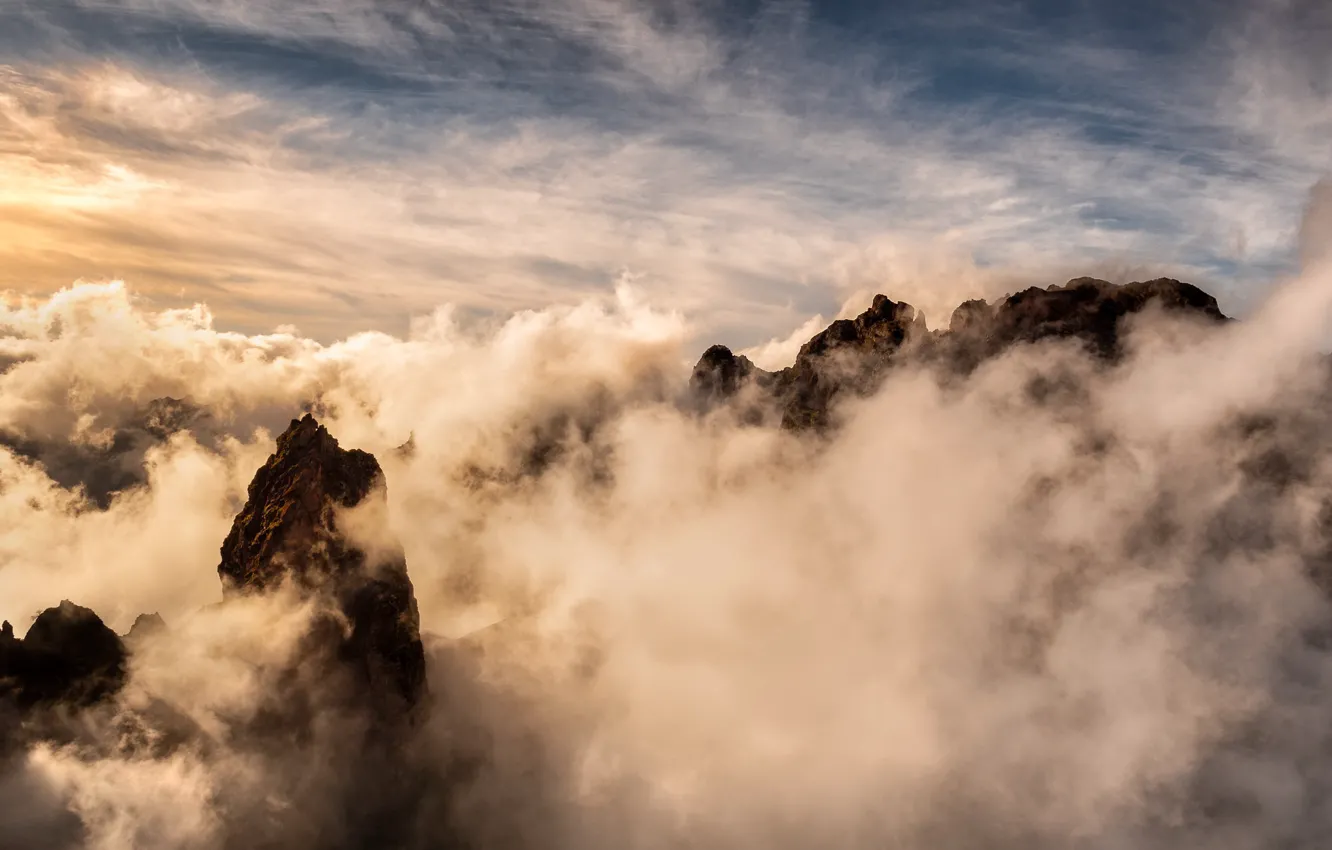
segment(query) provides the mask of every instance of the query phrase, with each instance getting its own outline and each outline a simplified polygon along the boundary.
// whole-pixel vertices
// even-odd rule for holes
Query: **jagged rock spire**
[[[347,620],[351,633],[341,636],[335,654],[376,697],[389,696],[414,705],[425,693],[424,657],[416,602],[404,559],[400,556],[372,563],[366,553],[349,542],[338,526],[338,510],[355,507],[370,499],[384,499],[382,470],[373,456],[361,450],[346,450],[308,413],[278,438],[276,450],[251,481],[247,501],[222,546],[219,572],[226,596],[269,591],[288,581],[308,593],[325,594]]]

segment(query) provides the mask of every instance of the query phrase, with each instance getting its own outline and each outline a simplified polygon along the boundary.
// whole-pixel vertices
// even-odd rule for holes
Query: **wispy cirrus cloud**
[[[1308,34],[1327,22],[1287,4],[1261,20],[1241,9],[1134,16],[1091,5],[1054,19],[1018,5],[959,5],[945,13],[906,3],[892,18],[820,3],[628,4],[601,2],[399,4],[338,0],[278,4],[125,1],[19,5],[1,13],[13,36],[0,39],[0,204],[0,287],[48,292],[76,278],[125,277],[142,296],[165,303],[206,300],[223,323],[254,331],[289,322],[326,339],[370,326],[393,330],[442,301],[484,314],[576,300],[629,274],[655,299],[692,315],[700,332],[744,344],[785,335],[814,313],[832,314],[856,290],[885,289],[924,305],[932,317],[950,302],[1020,276],[1139,266],[1175,271],[1215,287],[1232,310],[1243,310],[1262,282],[1294,261],[1294,238],[1307,189],[1329,165],[1324,140],[1332,108]]]

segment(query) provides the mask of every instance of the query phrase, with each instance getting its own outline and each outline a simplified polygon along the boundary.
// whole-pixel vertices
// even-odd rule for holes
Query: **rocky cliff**
[[[985,360],[1015,345],[1051,338],[1076,339],[1095,357],[1111,362],[1122,356],[1122,319],[1153,305],[1165,311],[1192,316],[1212,324],[1227,321],[1212,296],[1191,284],[1164,278],[1118,286],[1103,280],[1083,277],[1043,289],[1032,287],[992,303],[976,300],[963,303],[952,313],[947,330],[929,331],[923,316],[910,305],[876,295],[870,308],[854,319],[837,320],[802,346],[793,365],[776,372],[765,371],[721,344],[712,346],[703,355],[691,375],[691,392],[704,408],[737,397],[748,388],[777,410],[782,427],[793,430],[822,430],[830,425],[830,414],[839,396],[872,393],[887,370],[904,361],[930,364],[956,374],[965,374]]]
[[[373,561],[366,552],[349,542],[339,526],[339,512],[384,498],[383,474],[375,458],[364,451],[342,449],[328,431],[307,413],[278,438],[276,450],[251,481],[247,501],[222,545],[219,572],[226,596],[266,592],[288,582],[306,594],[319,594],[332,603],[346,625],[324,624],[335,645],[331,649],[369,694],[407,706],[416,705],[426,692],[425,663],[414,590],[401,554]]]
[[[336,669],[323,668],[304,679],[308,682],[345,678],[354,692],[376,709],[381,719],[403,717],[426,695],[425,661],[414,591],[401,554],[373,559],[346,539],[339,526],[339,512],[384,498],[383,474],[374,457],[360,450],[343,450],[325,428],[308,415],[296,421],[278,438],[276,450],[251,481],[247,500],[222,546],[219,570],[225,599],[268,592],[287,585],[323,604],[297,663],[331,662]],[[67,601],[40,614],[20,641],[7,621],[0,630],[0,705],[24,713],[42,705],[87,706],[114,695],[125,683],[128,653],[141,641],[168,628],[156,614],[140,616],[123,641],[92,611]]]
[[[254,475],[245,504],[222,545],[218,570],[226,599],[265,593],[286,585],[325,604],[303,649],[312,660],[328,659],[377,710],[399,716],[421,702],[428,691],[415,594],[404,559],[390,539],[375,550],[399,553],[373,557],[349,540],[339,524],[344,512],[385,498],[382,470],[372,454],[343,448],[311,415],[290,422],[267,462]],[[911,306],[880,295],[855,319],[837,320],[802,346],[792,366],[770,373],[719,344],[706,350],[689,379],[693,397],[705,408],[750,392],[753,409],[766,408],[787,430],[827,429],[839,398],[871,393],[889,370],[906,361],[928,364],[952,374],[963,374],[1013,346],[1053,338],[1075,339],[1097,358],[1110,363],[1122,356],[1123,319],[1152,305],[1213,324],[1227,321],[1213,297],[1189,284],[1167,278],[1121,285],[1080,277],[1063,285],[1023,290],[993,303],[969,301],[956,308],[945,330],[929,331],[923,316]],[[125,683],[127,654],[139,639],[165,627],[156,615],[143,617],[123,642],[90,610],[64,602],[40,615],[21,641],[7,622],[0,632],[0,703],[25,709],[44,704],[88,705],[115,693]],[[149,407],[142,430],[160,438],[198,413],[186,403],[167,398]]]
[[[118,691],[124,683],[126,675],[126,649],[120,638],[92,611],[65,600],[39,614],[22,640],[17,638],[9,621],[0,625],[0,702],[9,702],[23,711],[45,704],[89,705]]]

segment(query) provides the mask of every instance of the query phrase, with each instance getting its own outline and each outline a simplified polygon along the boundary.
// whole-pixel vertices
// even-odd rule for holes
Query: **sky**
[[[686,0],[0,0],[0,380],[0,617],[23,634],[40,610],[68,598],[123,634],[141,613],[159,612],[169,628],[133,647],[128,690],[106,710],[77,714],[79,747],[36,746],[0,760],[0,845],[104,849],[352,846],[377,825],[359,814],[412,779],[394,825],[419,831],[417,846],[614,848],[1222,848],[1323,847],[1332,833],[1332,650],[1332,459],[1327,360],[1332,321],[1332,3],[1245,0],[898,3]],[[219,604],[218,553],[278,432],[304,409],[383,466],[387,491],[336,523],[362,549],[405,555],[430,656],[431,702],[400,763],[363,758],[361,723],[291,677],[311,613],[280,594]],[[1170,274],[1205,286],[1239,321],[1210,326],[1147,309],[1127,322],[1122,361],[1096,361],[1073,339],[1010,347],[962,377],[904,353],[871,396],[839,398],[835,429],[815,437],[752,422],[755,385],[710,412],[685,392],[689,361],[723,341],[776,368],[821,325],[881,292],[921,307],[935,329],[961,299],[1088,274],[1120,279]],[[293,734],[248,736],[276,695],[313,718]],[[164,439],[160,412],[174,408],[187,427]],[[456,653],[463,635],[481,649],[475,664]]]
[[[325,343],[370,329],[401,335],[442,303],[478,320],[592,298],[627,284],[654,306],[683,315],[698,342],[757,346],[806,329],[879,291],[919,305],[936,328],[960,299],[1091,273],[1116,279],[1168,274],[1201,284],[1240,316],[1298,263],[1297,235],[1311,188],[1332,168],[1332,5],[1280,0],[901,2],[718,0],[5,0],[0,3],[0,286],[10,300],[48,295],[77,281],[121,280],[146,309],[206,305],[218,328],[255,334],[290,329]]]

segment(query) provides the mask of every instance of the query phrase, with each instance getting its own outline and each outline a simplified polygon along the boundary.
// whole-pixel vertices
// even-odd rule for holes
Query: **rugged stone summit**
[[[38,615],[22,640],[15,638],[12,626],[6,621],[0,629],[0,700],[11,701],[21,710],[42,704],[61,703],[77,706],[89,705],[118,691],[126,679],[126,650],[120,638],[92,611],[66,600]]]
[[[894,356],[904,345],[924,337],[927,332],[924,316],[908,304],[893,301],[882,295],[876,295],[870,308],[852,320],[837,320],[802,346],[792,367],[779,373],[772,384],[785,399],[782,411],[782,426],[795,429],[825,427],[834,398],[843,391],[862,392],[871,390]]]
[[[947,330],[929,332],[923,316],[910,305],[876,295],[870,308],[853,320],[839,319],[803,345],[793,365],[776,372],[766,372],[722,345],[707,349],[692,373],[691,392],[704,407],[735,397],[750,384],[777,409],[783,427],[792,430],[822,430],[830,424],[830,412],[837,398],[845,394],[861,395],[874,391],[888,368],[911,357],[961,375],[1011,346],[1051,338],[1079,339],[1093,356],[1110,362],[1122,356],[1121,319],[1153,304],[1168,312],[1191,315],[1209,322],[1227,322],[1214,297],[1188,283],[1166,278],[1118,285],[1085,276],[1043,289],[1031,287],[991,304],[981,300],[966,301],[953,312]]]
[[[1153,304],[1167,312],[1193,315],[1208,321],[1226,322],[1214,297],[1193,285],[1167,278],[1136,282],[1118,286],[1099,279],[1083,277],[1043,289],[1033,287],[1010,295],[993,305],[980,301],[968,301],[958,307],[951,319],[946,341],[956,349],[967,348],[975,360],[991,356],[1014,344],[1054,337],[1081,339],[1095,356],[1113,360],[1122,355],[1120,332],[1122,319]]]
[[[882,295],[876,296],[870,308],[854,319],[837,320],[802,346],[793,365],[777,372],[762,371],[743,355],[737,355],[724,345],[709,347],[693,370],[690,385],[696,401],[705,407],[733,398],[749,383],[776,400],[783,427],[797,429],[825,427],[834,398],[844,391],[869,390],[900,348],[928,335],[924,317],[909,304],[894,302]],[[758,418],[757,411],[746,411],[748,418]]]
[[[346,621],[345,629],[325,629],[320,633],[335,634],[335,655],[376,700],[385,698],[413,706],[425,694],[424,654],[416,602],[404,559],[400,554],[374,560],[348,540],[338,524],[339,512],[384,497],[382,470],[373,456],[361,450],[346,450],[308,413],[279,437],[276,450],[251,481],[247,501],[222,545],[219,572],[226,596],[269,591],[289,581],[305,593],[325,594]]]
[[[323,596],[328,603],[302,649],[298,664],[333,660],[337,669],[317,668],[329,674],[350,673],[351,697],[399,717],[426,693],[424,653],[414,592],[400,550],[385,540],[387,555],[372,557],[349,541],[339,526],[339,512],[384,497],[382,472],[374,457],[364,451],[345,449],[309,415],[294,421],[277,442],[277,450],[253,478],[246,503],[222,546],[219,570],[226,598],[269,591],[290,582],[303,593]],[[142,614],[122,640],[93,611],[66,601],[40,614],[21,641],[8,621],[0,625],[0,708],[8,705],[23,711],[45,704],[85,707],[113,695],[125,684],[127,652],[166,628],[158,614]],[[186,410],[178,404],[164,404],[160,410],[166,418]]]
[[[154,635],[161,633],[166,630],[166,625],[160,614],[153,612],[138,615],[130,629],[124,636],[124,641],[133,642],[146,639]]]
[[[735,354],[724,345],[713,345],[703,353],[691,376],[691,385],[703,401],[727,398],[736,394],[745,382],[758,371],[753,363],[745,356]]]

